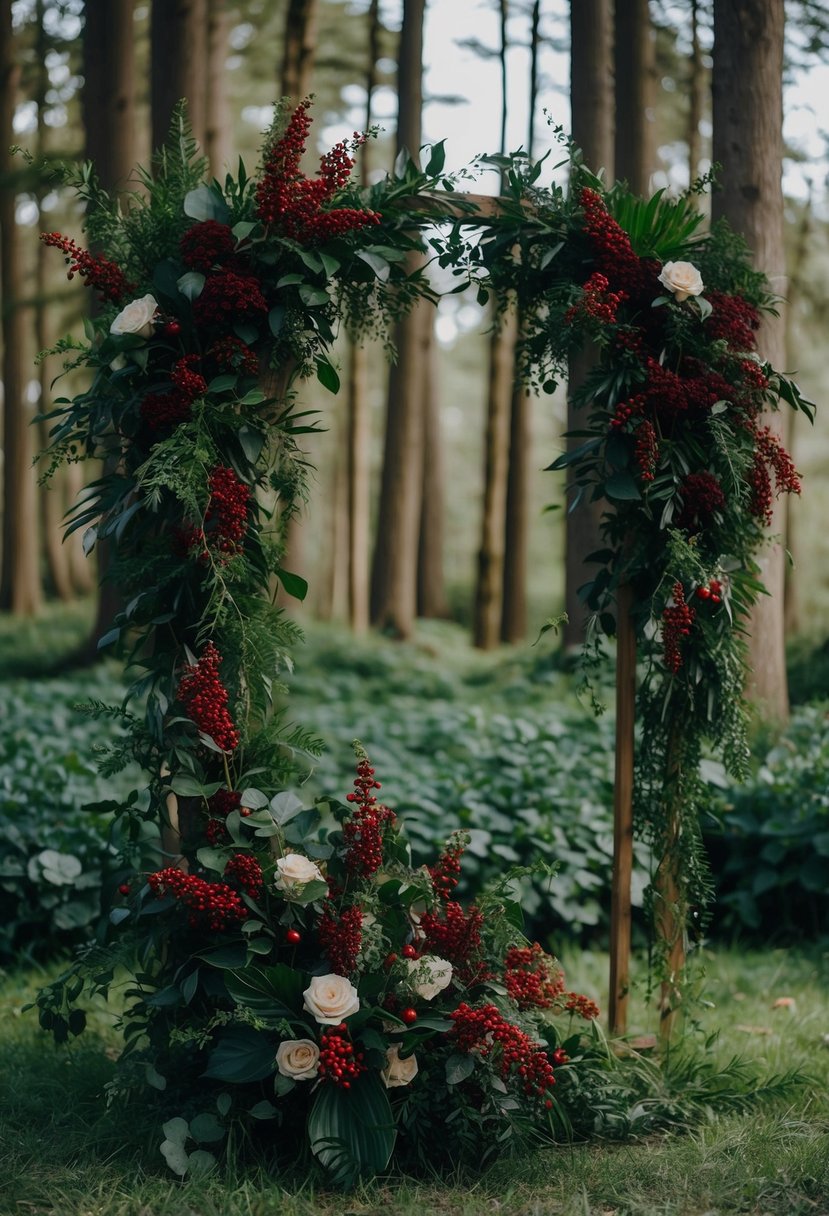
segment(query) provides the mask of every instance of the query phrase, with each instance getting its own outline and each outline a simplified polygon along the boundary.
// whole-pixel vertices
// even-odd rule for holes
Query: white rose
[[[381,1076],[387,1088],[406,1086],[413,1080],[418,1071],[418,1064],[414,1054],[402,1059],[399,1055],[399,1046],[395,1044],[388,1047],[386,1052],[387,1062],[381,1072]]]
[[[347,978],[336,974],[313,977],[308,988],[303,992],[304,1007],[320,1024],[336,1025],[359,1010],[360,1002],[356,989]]]
[[[702,293],[704,286],[700,273],[693,264],[683,261],[665,263],[658,278],[661,283],[673,294],[677,302],[681,302],[690,296],[697,296]]]
[[[135,300],[128,304],[113,320],[110,327],[110,332],[117,335],[132,334],[145,338],[152,336],[154,329],[153,321],[158,308],[157,301],[150,293],[143,297]]]
[[[282,1041],[279,1046],[276,1053],[276,1062],[279,1073],[296,1081],[312,1079],[317,1075],[320,1051],[316,1043],[308,1039]]]
[[[414,991],[425,1000],[432,1000],[450,984],[452,978],[453,970],[451,963],[437,956],[425,955],[418,959],[409,959],[405,960],[409,973],[409,981]]]
[[[315,863],[305,856],[301,854],[289,852],[277,859],[276,864],[278,875],[275,885],[278,890],[288,892],[313,880],[322,880],[323,876]]]

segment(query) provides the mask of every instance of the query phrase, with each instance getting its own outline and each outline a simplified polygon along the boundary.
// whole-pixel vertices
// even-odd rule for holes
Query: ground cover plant
[[[715,1009],[696,1008],[702,1031],[689,1030],[690,1059],[660,1082],[659,1107],[672,1094],[674,1129],[681,1134],[666,1135],[632,1125],[633,1139],[558,1146],[505,1160],[483,1171],[436,1180],[395,1177],[356,1189],[345,1202],[352,1216],[370,1216],[382,1210],[396,1216],[436,1210],[451,1216],[475,1216],[494,1207],[509,1216],[540,1212],[563,1216],[610,1210],[628,1216],[724,1216],[812,1216],[829,1206],[829,1050],[822,1043],[829,1029],[826,1005],[827,957],[819,951],[761,949],[752,951],[702,950],[695,965],[704,969],[704,995]],[[172,1180],[158,1151],[155,1123],[149,1112],[115,1099],[107,1110],[102,1095],[113,1078],[120,1038],[113,1029],[113,1010],[98,1004],[91,1015],[90,1033],[58,1051],[42,1038],[30,1016],[21,1012],[40,984],[54,976],[53,970],[7,971],[1,982],[0,1165],[4,1181],[0,1212],[41,1216],[133,1216],[138,1210],[165,1216],[197,1211],[202,1216],[332,1216],[343,1211],[343,1199],[297,1173],[273,1175],[264,1150],[256,1168],[237,1172],[232,1163],[210,1178]],[[748,1118],[711,1101],[711,1076],[726,1076],[732,1102],[740,1106],[740,1077],[727,1067],[735,1055],[747,1061],[753,1077],[781,1075],[796,1066],[814,1081],[780,1092],[773,1086],[757,1096]],[[604,987],[607,961],[604,955],[565,952],[564,965],[583,974],[590,991]],[[655,1009],[645,1003],[645,963],[641,958],[634,973],[632,1028],[637,1031],[654,1027]],[[613,1109],[631,1116],[636,1105],[623,1093],[623,1073]],[[713,1024],[718,1036],[703,1046]]]

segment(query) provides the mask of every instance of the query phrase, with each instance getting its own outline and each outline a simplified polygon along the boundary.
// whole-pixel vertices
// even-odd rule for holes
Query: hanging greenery
[[[800,478],[767,414],[784,406],[815,415],[793,381],[757,356],[757,335],[763,312],[774,313],[775,302],[764,276],[753,269],[746,245],[721,222],[707,231],[694,197],[707,183],[676,199],[659,190],[649,201],[636,198],[620,183],[608,188],[587,170],[570,144],[568,188],[538,186],[541,166],[516,155],[505,161],[507,189],[502,218],[468,252],[463,273],[503,301],[516,301],[524,325],[520,356],[525,380],[549,393],[568,376],[570,357],[589,348],[593,363],[575,398],[586,420],[551,469],[570,470],[573,495],[569,509],[601,501],[603,547],[587,558],[597,569],[579,595],[591,611],[585,657],[587,670],[604,636],[616,634],[618,589],[629,586],[641,673],[636,700],[640,737],[636,762],[634,801],[639,833],[652,845],[656,869],[672,878],[671,896],[657,895],[653,909],[667,946],[703,911],[711,890],[698,819],[707,794],[699,768],[704,755],[716,754],[737,779],[746,775],[746,625],[751,608],[762,593],[757,556],[769,543],[775,496],[801,492]],[[666,913],[674,925],[665,939]]]
[[[466,909],[452,898],[464,842],[454,839],[432,869],[414,870],[391,811],[377,802],[374,770],[361,752],[354,794],[305,809],[294,791],[319,745],[306,729],[286,725],[273,705],[298,630],[274,600],[281,591],[302,598],[306,584],[283,566],[286,525],[303,494],[304,470],[296,439],[316,425],[290,393],[291,383],[313,373],[333,392],[339,384],[329,354],[339,321],[376,332],[432,289],[423,273],[409,274],[408,253],[421,247],[413,201],[425,190],[452,189],[438,144],[422,173],[404,156],[392,177],[364,192],[348,180],[361,135],[323,155],[316,178],[299,169],[309,130],[308,103],[302,103],[268,133],[258,173],[209,182],[181,114],[167,145],[123,211],[99,190],[89,165],[75,178],[94,254],[56,233],[44,235],[102,300],[84,341],[61,341],[69,366],[92,372],[88,387],[52,412],[52,461],[102,459],[103,469],[74,510],[69,530],[84,528],[86,549],[108,543],[108,575],[123,595],[123,609],[101,645],[119,643],[135,676],[123,708],[92,705],[89,711],[123,718],[126,741],[102,759],[108,774],[137,759],[148,785],[112,805],[124,847],[103,899],[106,912],[96,943],[38,997],[41,1022],[59,1041],[84,1029],[83,996],[123,990],[124,1050],[110,1097],[123,1101],[138,1088],[156,1089],[166,1119],[161,1150],[173,1171],[183,1175],[213,1167],[215,1146],[234,1128],[256,1141],[269,1137],[280,1160],[294,1160],[304,1144],[342,1184],[386,1168],[399,1130],[402,1158],[435,1165],[551,1134],[564,1120],[551,1095],[555,1067],[566,1073],[581,1037],[570,1034],[566,1052],[551,1015],[596,1017],[593,1002],[566,991],[560,967],[520,933],[520,912],[501,884]]]

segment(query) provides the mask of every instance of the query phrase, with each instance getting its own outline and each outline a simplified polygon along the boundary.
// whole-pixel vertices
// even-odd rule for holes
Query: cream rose
[[[405,959],[409,974],[409,981],[414,991],[425,1000],[432,1000],[450,984],[452,978],[453,970],[451,963],[437,956],[425,955],[418,959]]]
[[[702,293],[704,286],[700,273],[693,264],[683,261],[666,262],[663,266],[658,278],[665,288],[673,293],[677,302],[682,302],[690,296],[697,296]]]
[[[308,1039],[282,1041],[279,1046],[276,1053],[276,1064],[280,1074],[293,1080],[309,1080],[315,1077],[318,1071],[320,1051],[316,1043]]]
[[[305,1009],[321,1024],[336,1025],[360,1009],[360,1002],[356,989],[347,978],[336,974],[313,977],[308,988],[303,993]]]
[[[152,336],[154,329],[153,321],[158,309],[157,301],[150,293],[131,302],[115,317],[110,326],[110,332],[117,335],[133,334],[145,338]]]
[[[278,874],[275,885],[278,890],[288,892],[313,880],[322,880],[323,876],[315,863],[302,854],[290,852],[277,859],[276,864]]]
[[[406,1086],[413,1080],[418,1071],[418,1064],[414,1054],[402,1059],[399,1055],[399,1045],[388,1046],[386,1054],[387,1062],[381,1072],[381,1076],[387,1088]]]

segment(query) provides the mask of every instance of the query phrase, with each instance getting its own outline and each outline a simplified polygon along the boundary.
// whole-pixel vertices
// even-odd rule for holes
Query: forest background
[[[446,139],[447,166],[457,169],[480,153],[529,147],[538,158],[552,149],[556,123],[583,140],[591,167],[628,180],[644,194],[663,185],[676,190],[710,167],[712,137],[710,91],[712,12],[704,2],[617,5],[615,88],[609,21],[591,19],[609,6],[441,0],[429,4],[176,1],[152,15],[146,3],[15,0],[5,41],[4,122],[7,132],[34,160],[12,156],[3,173],[5,385],[2,608],[27,615],[45,600],[91,594],[95,574],[80,552],[82,538],[60,545],[61,515],[81,484],[79,468],[36,491],[29,461],[46,436],[28,423],[54,396],[55,359],[34,366],[35,353],[80,323],[87,301],[78,281],[68,285],[36,234],[55,228],[78,236],[81,218],[47,176],[52,159],[92,156],[106,185],[129,190],[131,165],[150,162],[178,95],[188,96],[193,126],[216,172],[242,158],[252,168],[276,97],[315,93],[316,134],[322,146],[358,127],[380,126],[361,171],[369,178],[390,168],[398,146]],[[492,315],[469,295],[449,296],[416,320],[418,357],[392,372],[380,343],[353,357],[345,340],[339,347],[344,390],[334,399],[317,385],[302,386],[303,407],[318,411],[325,432],[308,441],[314,469],[309,507],[291,542],[291,562],[311,586],[301,616],[348,621],[359,632],[372,620],[400,637],[411,633],[415,615],[454,619],[469,627],[479,647],[536,636],[545,619],[569,609],[568,644],[579,641],[580,615],[575,595],[584,570],[564,565],[566,492],[562,475],[543,472],[560,451],[568,419],[565,388],[548,397],[511,391],[512,326],[492,337]],[[819,4],[787,3],[785,121],[786,369],[795,372],[807,397],[825,396],[827,218],[825,139],[815,108],[825,70],[819,62],[826,17]],[[778,522],[796,562],[787,575],[786,602],[770,628],[819,641],[829,632],[827,487],[820,475],[829,449],[829,425],[820,411],[814,431],[799,425],[788,438],[808,490]],[[615,141],[596,131],[597,116],[578,97],[584,79],[606,79],[605,122]],[[416,36],[415,59],[396,84],[399,33],[404,7]],[[413,410],[418,416],[419,444],[401,456],[388,432]],[[489,171],[469,188],[497,193],[497,175]],[[99,612],[99,636],[114,607],[105,602]],[[567,548],[578,557],[586,542],[571,534]],[[580,74],[570,77],[571,38]],[[416,530],[404,521],[419,513]]]

